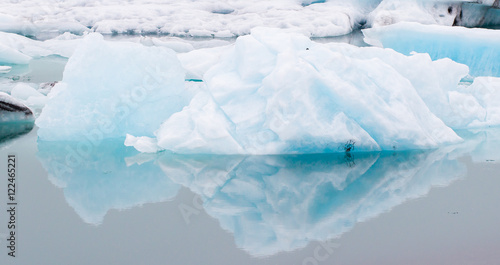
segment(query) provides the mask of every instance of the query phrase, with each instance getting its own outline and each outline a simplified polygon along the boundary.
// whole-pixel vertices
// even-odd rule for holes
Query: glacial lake
[[[2,143],[0,148],[1,168],[5,172],[8,154],[16,154],[17,164],[16,259],[6,255],[8,214],[3,210],[0,216],[1,264],[496,264],[500,258],[500,213],[498,209],[500,180],[500,129],[458,132],[465,139],[463,143],[434,150],[395,152],[270,156],[187,156],[165,153],[141,154],[117,141],[107,141],[96,144],[82,143],[58,143],[37,141],[36,126],[31,132]],[[0,187],[7,190],[7,178],[2,176]],[[0,203],[7,205],[7,196],[2,196]]]

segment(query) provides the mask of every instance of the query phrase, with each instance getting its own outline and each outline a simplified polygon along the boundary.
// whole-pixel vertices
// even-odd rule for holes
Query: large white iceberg
[[[166,120],[155,134],[159,149],[165,149],[180,153],[212,153],[231,154],[238,153],[261,154],[292,153],[317,153],[343,151],[342,145],[351,140],[355,141],[357,150],[364,150],[429,148],[458,141],[459,137],[431,112],[419,94],[419,90],[435,90],[440,93],[457,84],[462,76],[467,74],[467,67],[448,60],[433,62],[427,55],[406,57],[389,50],[376,48],[355,52],[363,48],[333,44],[325,45],[316,43],[301,35],[270,29],[259,28],[253,30],[251,35],[238,38],[236,42],[203,76],[207,87],[196,95],[188,106]],[[136,138],[129,135],[125,145],[131,145],[142,151],[147,151],[155,140],[146,137]],[[408,71],[398,70],[397,60],[404,64]],[[417,80],[424,75],[428,79],[428,83]],[[184,61],[184,65],[193,65],[197,69],[198,65]],[[426,84],[433,82],[437,84],[426,88]],[[344,47],[352,52],[342,51]]]
[[[394,150],[432,148],[460,141],[453,129],[500,125],[500,119],[495,102],[499,92],[497,77],[477,78],[472,84],[460,82],[468,73],[468,67],[448,59],[433,60],[428,54],[413,53],[407,56],[390,49],[371,47],[361,48],[346,44],[319,44],[302,35],[277,29],[255,28],[251,35],[239,37],[233,45],[191,51],[175,55],[168,47],[146,47],[140,44],[104,41],[98,34],[88,36],[68,62],[63,79],[48,96],[48,101],[37,122],[40,139],[79,141],[96,138],[126,138],[125,144],[143,152],[166,150],[178,153],[254,154],[317,153],[347,151],[351,142],[355,151]],[[185,77],[197,82],[185,82]]]
[[[140,44],[120,42],[107,42],[98,34],[90,34],[69,60],[65,68],[63,80],[54,87],[48,96],[48,101],[36,123],[39,128],[38,135],[42,140],[83,140],[91,136],[98,139],[125,137],[126,133],[152,136],[153,131],[157,129],[162,122],[172,114],[179,111],[189,103],[190,93],[184,86],[184,71],[174,52],[167,48],[147,47]]]

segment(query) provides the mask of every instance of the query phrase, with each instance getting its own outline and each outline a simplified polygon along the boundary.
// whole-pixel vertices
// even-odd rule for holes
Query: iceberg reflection
[[[112,209],[123,210],[149,203],[166,201],[175,197],[181,185],[173,183],[157,166],[150,162],[127,166],[125,158],[132,153],[124,146],[122,141],[116,141],[104,142],[96,146],[67,142],[52,142],[38,141],[38,158],[48,173],[48,177],[53,184],[63,189],[66,200],[69,204],[85,222],[92,224],[100,224],[108,211]]]
[[[87,150],[77,144],[38,141],[39,158],[54,184],[63,189],[68,204],[88,223],[100,224],[109,209],[125,209],[148,203],[165,201],[174,198],[181,186],[188,188],[200,198],[207,213],[219,221],[221,227],[234,235],[236,245],[254,256],[266,256],[302,248],[312,241],[326,241],[340,236],[354,227],[356,223],[365,221],[386,212],[408,200],[424,196],[435,186],[446,186],[465,175],[468,169],[458,158],[471,154],[472,162],[498,161],[498,153],[490,148],[500,149],[500,130],[485,131],[466,131],[458,133],[467,141],[461,144],[434,150],[421,151],[304,155],[243,156],[192,155],[178,155],[170,153],[148,154],[139,154],[131,148],[124,147],[121,141],[103,143]]]
[[[203,199],[205,212],[219,220],[221,227],[234,234],[236,245],[255,256],[265,256],[305,247],[310,241],[325,241],[339,236],[352,228],[355,224],[377,216],[402,203],[407,200],[424,196],[433,186],[445,186],[466,173],[466,167],[454,159],[449,159],[445,150],[428,151],[369,153],[358,153],[349,158],[342,154],[282,156],[251,156],[242,158],[226,157],[199,158],[182,157],[166,154],[159,158],[159,163],[165,173],[175,182],[187,187]]]

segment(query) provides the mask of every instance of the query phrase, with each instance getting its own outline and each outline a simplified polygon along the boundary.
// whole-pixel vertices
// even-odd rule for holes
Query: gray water
[[[0,264],[496,264],[500,258],[500,213],[498,209],[500,178],[500,129],[458,132],[466,141],[458,145],[422,151],[285,156],[184,156],[165,153],[150,155],[140,154],[117,141],[109,141],[85,148],[79,143],[61,143],[37,142],[36,128],[28,134],[2,144],[0,148],[0,172],[5,176],[8,154],[17,154],[17,258],[8,257],[5,246],[0,252]],[[2,209],[0,217],[0,245],[7,246],[7,213]],[[7,182],[5,177],[0,180],[1,207],[5,210]]]

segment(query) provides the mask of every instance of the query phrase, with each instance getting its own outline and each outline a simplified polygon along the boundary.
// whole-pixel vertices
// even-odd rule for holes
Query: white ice
[[[252,35],[241,37],[223,54],[212,57],[212,64],[203,76],[206,85],[183,110],[170,116],[155,133],[159,148],[181,153],[257,154],[296,153],[318,153],[344,151],[343,145],[351,140],[355,141],[358,151],[428,148],[459,141],[459,137],[429,109],[422,97],[434,93],[442,94],[457,87],[459,81],[467,72],[467,67],[448,60],[433,61],[426,55],[404,56],[393,51],[376,48],[360,48],[348,45],[336,44],[325,45],[316,43],[301,35],[288,33],[278,30],[261,28],[252,30]],[[129,135],[125,144],[144,151],[156,140],[147,137],[135,138]],[[190,58],[189,53],[184,55],[183,65],[195,67],[191,72],[201,72],[195,57]],[[421,81],[421,76],[426,76],[425,81]]]
[[[33,110],[35,117],[37,117],[45,105],[47,101],[47,96],[41,93],[31,85],[26,83],[17,83],[13,88],[11,92],[11,96],[12,96]]]
[[[346,143],[354,142],[356,151],[432,148],[461,141],[451,128],[466,128],[488,126],[500,124],[500,119],[493,101],[497,94],[497,80],[492,78],[470,85],[459,84],[460,80],[468,75],[468,67],[448,59],[433,60],[426,54],[403,55],[393,50],[374,47],[362,48],[344,44],[319,44],[302,35],[286,30],[254,28],[251,35],[239,37],[234,44],[218,47],[192,50],[186,43],[173,47],[183,51],[177,54],[159,40],[142,38],[141,44],[104,41],[99,34],[90,34],[67,63],[63,79],[49,95],[49,100],[37,122],[40,138],[47,140],[71,140],[76,141],[97,135],[101,138],[120,138],[141,152],[153,152],[168,150],[178,153],[252,154],[317,153],[345,151]],[[481,83],[489,92],[483,96],[476,93]],[[162,92],[148,93],[149,86]],[[204,82],[184,82],[185,78]]]
[[[157,0],[107,1],[102,0],[94,1],[66,1],[50,0],[42,2],[33,1],[5,2],[0,3],[0,30],[21,33],[27,35],[37,35],[44,32],[70,32],[80,34],[90,30],[106,34],[119,33],[159,33],[179,36],[216,37],[231,37],[248,34],[251,28],[258,26],[265,26],[281,28],[292,28],[316,36],[325,36],[340,35],[348,33],[364,19],[363,13],[368,12],[375,1],[346,1],[334,0],[316,3],[312,1],[292,0],[279,0],[269,1],[265,0],[251,1],[225,0],[221,1],[209,0],[195,1]]]
[[[100,139],[106,138],[125,137],[126,133],[137,135],[151,136],[164,120],[174,113],[179,111],[189,103],[190,93],[184,86],[184,71],[174,52],[170,48],[160,47],[147,47],[143,45],[134,43],[104,41],[100,34],[90,34],[69,60],[65,68],[63,80],[54,86],[48,96],[48,102],[36,122],[39,128],[38,135],[42,140],[80,140],[91,135]]]
[[[52,55],[58,55],[64,57],[70,57],[81,40],[81,37],[78,37],[69,33],[64,34],[52,39],[44,41],[37,41],[17,34],[2,32],[0,32],[0,64],[29,64],[30,60],[34,58]]]
[[[5,73],[9,73],[11,71],[12,67],[10,66],[0,66],[0,74]]]

